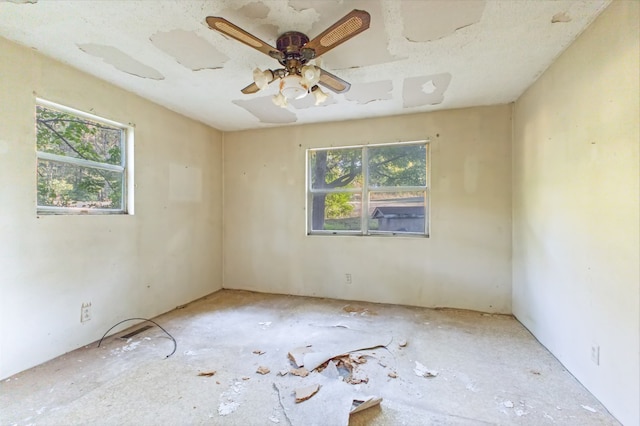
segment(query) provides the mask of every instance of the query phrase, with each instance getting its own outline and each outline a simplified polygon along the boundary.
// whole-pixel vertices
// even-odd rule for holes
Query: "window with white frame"
[[[36,107],[37,194],[37,213],[42,214],[123,214],[132,213],[129,190],[132,177],[132,155],[133,131],[132,127],[37,98]]]
[[[427,141],[332,148],[311,149],[307,151],[307,234],[352,235],[408,235],[429,236],[428,201],[428,173],[429,157]]]

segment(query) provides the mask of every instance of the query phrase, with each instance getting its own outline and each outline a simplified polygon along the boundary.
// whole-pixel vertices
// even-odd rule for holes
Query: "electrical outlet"
[[[594,364],[599,365],[599,357],[600,349],[599,345],[592,345],[591,350],[591,359]]]
[[[81,308],[81,317],[80,319],[81,323],[88,322],[91,318],[91,302],[86,302],[88,303],[82,303]]]
[[[350,273],[346,273],[345,276],[345,280],[346,284],[351,284],[352,282],[352,275]]]

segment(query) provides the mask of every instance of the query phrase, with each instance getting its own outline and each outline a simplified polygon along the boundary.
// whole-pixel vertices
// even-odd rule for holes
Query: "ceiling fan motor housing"
[[[284,58],[279,62],[289,70],[289,72],[298,73],[301,66],[314,57],[313,52],[307,52],[308,49],[303,48],[304,45],[309,42],[309,37],[302,33],[294,31],[289,31],[279,36],[276,42],[276,46],[277,50],[284,54]]]

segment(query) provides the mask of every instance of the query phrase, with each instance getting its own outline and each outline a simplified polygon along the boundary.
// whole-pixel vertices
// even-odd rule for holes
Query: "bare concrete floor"
[[[439,310],[223,290],[154,319],[175,337],[178,351],[167,359],[174,343],[156,326],[126,340],[119,338],[142,324],[107,338],[98,349],[97,342],[0,382],[0,420],[2,425],[186,425],[209,424],[232,425],[340,425],[442,425],[508,424],[615,425],[619,424],[573,376],[512,317],[453,310]],[[313,371],[306,377],[277,374],[295,368],[287,353],[300,346],[315,351],[342,346],[355,346],[378,339],[388,345],[351,354],[354,371],[339,371],[357,385],[329,378],[328,369],[321,373]],[[382,404],[349,416],[352,400],[358,394],[382,397]],[[308,400],[296,404],[293,389],[319,383],[320,391]],[[417,376],[424,365],[435,377]],[[259,367],[266,367],[271,371],[263,375],[256,372]],[[212,376],[197,375],[216,371]]]

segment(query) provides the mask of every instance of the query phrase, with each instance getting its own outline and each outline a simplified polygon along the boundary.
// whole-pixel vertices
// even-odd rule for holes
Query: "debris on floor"
[[[235,412],[240,405],[243,400],[244,384],[238,381],[234,381],[230,388],[221,394],[219,398],[220,401],[218,409],[218,414],[221,416],[225,416]]]
[[[514,406],[513,402],[509,400],[505,401],[504,400],[503,405],[507,408],[513,408]]]
[[[294,363],[297,367],[303,367],[304,365],[304,357],[306,353],[312,352],[311,348],[307,346],[308,347],[299,347],[292,350],[288,353],[288,356]]]
[[[279,376],[285,376],[290,372],[286,369],[282,369],[284,370],[280,370],[277,374]]]
[[[340,379],[340,376],[341,377],[336,364],[333,360],[330,360],[324,368],[322,369],[321,374],[326,377],[332,379]]]
[[[354,305],[346,305],[343,309],[343,310],[351,315],[356,315],[356,314],[364,316],[365,315],[377,315],[377,313],[376,312],[360,306]]]
[[[300,368],[292,369],[291,368],[290,373],[293,375],[301,377],[305,377],[309,375],[309,371],[303,367]],[[283,376],[287,373],[281,375],[283,375]]]
[[[264,366],[259,366],[256,371],[256,372],[260,374],[265,375],[269,373],[270,373],[270,369],[268,367]]]
[[[352,403],[352,407],[350,411],[350,414],[356,413],[365,410],[381,403],[382,399],[381,397],[371,396],[366,396],[368,397],[354,399]]]
[[[255,350],[254,349],[253,354],[261,355],[265,354],[265,351],[259,350]]]
[[[399,341],[398,344],[399,347],[402,348],[406,347],[408,343],[407,340],[403,339]]]
[[[581,405],[582,408],[588,411],[595,413],[597,413],[597,410],[589,406],[585,405]]]
[[[216,371],[210,371],[206,372],[202,372],[198,373],[198,376],[203,376],[210,377],[216,374]]]
[[[296,403],[299,403],[308,400],[318,392],[320,388],[320,384],[315,384],[307,386],[295,390],[295,399]]]
[[[302,359],[302,365],[297,364],[300,360],[300,353],[295,353],[294,360],[299,367],[304,366],[307,370],[311,371],[328,361],[339,356],[363,350],[381,347],[386,347],[392,342],[392,336],[388,335],[372,334],[360,331],[341,328],[336,328],[332,334],[333,339],[322,342],[314,343],[313,348],[318,348],[317,350],[308,348]],[[292,356],[295,350],[290,352]]]
[[[388,377],[393,378],[397,378],[397,373],[393,371],[391,371],[388,373]]]
[[[414,371],[416,375],[421,377],[432,378],[437,376],[438,372],[434,370],[429,369],[419,362],[415,360],[415,366]]]

